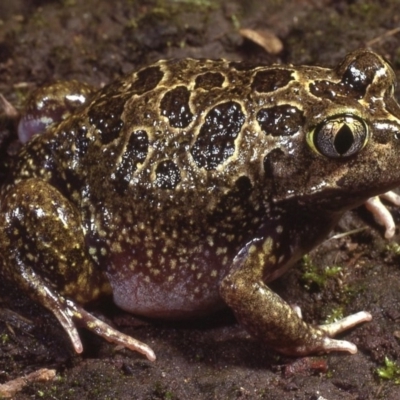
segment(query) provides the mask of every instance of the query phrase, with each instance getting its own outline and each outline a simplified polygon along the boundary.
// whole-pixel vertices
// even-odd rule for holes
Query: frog
[[[237,319],[251,335],[281,353],[296,356],[337,351],[357,353],[354,343],[334,338],[337,334],[372,318],[369,312],[361,311],[336,322],[317,326],[304,321],[298,309],[290,305],[267,286],[269,282],[281,276],[303,256],[321,243],[346,211],[400,184],[400,168],[396,168],[400,153],[400,108],[394,97],[396,79],[389,62],[371,50],[360,49],[347,54],[335,68],[286,64],[262,65],[228,60],[188,59],[162,60],[118,79],[98,90],[90,91],[90,96],[57,122],[51,121],[43,133],[34,135],[21,149],[0,192],[0,274],[53,313],[64,329],[77,353],[84,351],[77,328],[83,327],[111,342],[141,353],[153,362],[157,358],[150,346],[120,331],[86,311],[85,305],[111,294],[116,306],[135,315],[161,319],[197,318],[227,306],[232,309]]]

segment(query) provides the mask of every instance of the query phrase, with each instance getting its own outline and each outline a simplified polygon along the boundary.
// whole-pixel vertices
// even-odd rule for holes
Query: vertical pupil
[[[335,137],[334,142],[334,146],[338,154],[342,155],[347,153],[353,144],[354,143],[354,139],[352,131],[349,127],[349,126],[345,124],[340,128]]]

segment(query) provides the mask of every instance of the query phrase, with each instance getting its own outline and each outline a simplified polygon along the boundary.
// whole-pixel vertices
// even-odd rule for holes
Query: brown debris
[[[19,378],[17,378],[6,383],[0,385],[0,396],[3,398],[10,398],[23,389],[27,385],[33,382],[44,381],[49,381],[54,379],[56,375],[56,370],[43,368],[33,372],[29,374]]]
[[[239,32],[243,37],[257,44],[263,48],[267,52],[271,54],[277,54],[281,52],[283,48],[283,44],[281,40],[271,31],[266,29],[259,30],[247,29],[240,29]]]

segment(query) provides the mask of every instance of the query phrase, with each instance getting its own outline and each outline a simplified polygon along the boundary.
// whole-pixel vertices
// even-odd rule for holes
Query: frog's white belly
[[[177,273],[171,281],[151,281],[141,273],[127,275],[121,274],[115,275],[107,274],[111,284],[115,303],[121,308],[132,313],[148,317],[171,319],[179,319],[192,317],[208,313],[223,307],[223,303],[220,297],[218,287],[218,276],[213,280],[209,279],[197,289],[199,281],[196,275],[184,273],[182,274]]]

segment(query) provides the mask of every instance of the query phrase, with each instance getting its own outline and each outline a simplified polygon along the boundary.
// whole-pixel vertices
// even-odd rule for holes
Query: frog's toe
[[[43,294],[42,303],[52,311],[68,335],[75,351],[79,354],[83,352],[83,346],[79,334],[77,330],[77,326],[85,328],[110,342],[127,348],[133,351],[136,351],[146,356],[151,361],[155,361],[156,357],[154,352],[148,345],[120,332],[101,320],[89,313],[76,303],[48,290]]]
[[[320,351],[325,353],[335,351],[347,352],[351,354],[356,354],[357,352],[357,347],[352,343],[347,341],[332,339],[327,337],[323,339],[322,345]]]
[[[353,354],[357,353],[357,347],[352,343],[347,341],[339,340],[334,339],[329,337],[320,331],[316,333],[314,330],[314,335],[308,338],[311,340],[308,340],[303,343],[297,343],[296,345],[284,346],[274,346],[275,350],[280,352],[289,356],[311,356],[315,354],[322,354],[331,352],[335,351],[346,352]]]
[[[354,354],[357,352],[357,348],[354,344],[347,341],[332,339],[331,337],[336,335],[357,325],[363,322],[371,321],[372,317],[370,313],[364,311],[353,314],[333,323],[319,326],[322,331],[326,333],[327,336],[323,338],[321,346],[321,351],[325,352],[338,351],[349,352],[350,354]]]
[[[282,346],[280,345],[274,346],[278,351],[291,356],[306,356],[318,353],[326,353],[334,351],[347,352],[351,354],[357,353],[357,348],[353,343],[346,341],[334,339],[332,337],[361,323],[372,320],[372,315],[363,311],[358,313],[351,315],[333,323],[324,325],[320,325],[317,329],[305,323],[303,324],[307,329],[307,334],[296,345]]]
[[[390,191],[379,196],[376,196],[368,199],[365,203],[366,208],[371,212],[375,219],[377,223],[385,227],[385,238],[389,239],[393,237],[395,233],[395,223],[392,215],[388,209],[381,201],[382,198],[393,204],[400,207],[400,196],[392,191]]]
[[[350,315],[342,319],[332,323],[319,326],[319,328],[325,332],[328,336],[332,337],[361,323],[369,321],[372,319],[372,315],[369,312],[362,311],[355,314]]]
[[[68,335],[75,351],[79,354],[83,352],[83,346],[79,334],[73,321],[73,313],[68,305],[69,301],[66,300],[60,296],[55,295],[51,296],[47,295],[49,296],[45,296],[45,305],[51,310],[58,320]]]
[[[136,351],[146,356],[151,361],[155,361],[156,357],[154,351],[146,344],[137,340],[130,336],[124,334],[94,316],[75,303],[67,300],[68,307],[68,311],[71,317],[75,321],[81,326],[112,343],[120,345],[134,351]],[[82,352],[76,345],[70,331],[66,329],[71,339],[73,346],[78,353]],[[73,329],[76,331],[75,326]],[[79,343],[80,341],[79,337],[78,335]]]

